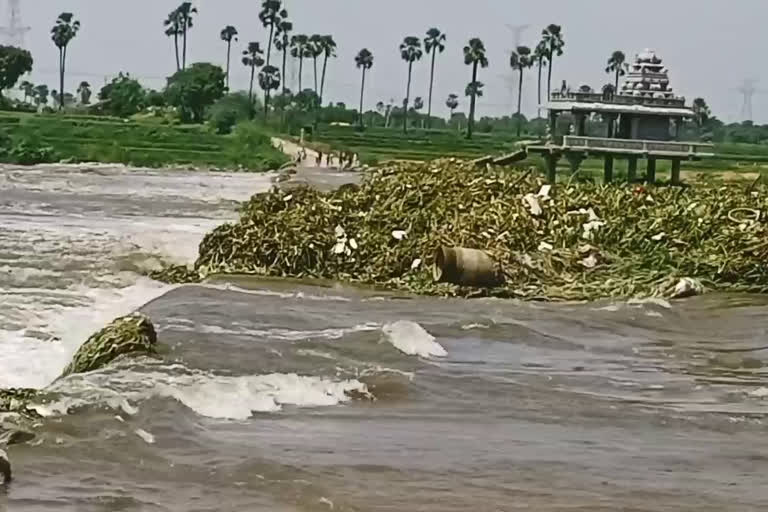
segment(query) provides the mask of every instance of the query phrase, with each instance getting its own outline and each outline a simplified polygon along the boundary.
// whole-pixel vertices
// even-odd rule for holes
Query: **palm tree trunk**
[[[269,66],[271,61],[271,52],[274,34],[274,22],[270,24],[270,32],[268,44],[268,48],[266,61],[266,65]]]
[[[231,38],[228,42],[227,57],[227,62],[226,81],[227,89],[229,89],[230,81],[230,72],[231,50]]]
[[[320,94],[319,96],[320,100],[320,104],[322,107],[324,92],[324,86],[326,78],[326,74],[328,58],[328,57],[327,53],[324,58],[324,62],[323,63],[321,80],[320,85]]]
[[[255,72],[255,65],[251,65],[250,87],[249,88],[249,101],[251,113],[253,110],[253,91]]]
[[[362,76],[361,87],[360,98],[359,117],[360,127],[363,128],[363,103],[364,95],[365,77],[366,69],[363,65],[362,72]]]
[[[615,75],[615,87],[614,94],[618,94],[619,78],[620,68],[617,68]]]
[[[64,89],[65,65],[66,53],[66,46],[60,49],[60,79],[59,102],[59,111],[62,111],[63,107]]]
[[[300,93],[303,91],[302,86],[303,65],[303,56],[298,57],[300,61],[299,72],[299,78],[298,76],[299,88],[298,93]]]
[[[266,121],[268,117],[268,108],[270,100],[270,89],[265,90],[264,112],[264,120]]]
[[[431,128],[431,118],[432,106],[433,92],[434,74],[436,54],[437,53],[435,47],[432,50],[432,57],[430,79],[429,95],[428,104],[428,113],[427,124],[428,128]]]
[[[541,105],[542,99],[541,95],[542,75],[543,59],[541,56],[538,60],[538,69],[537,102],[538,100],[537,107],[537,114],[540,119],[541,116]]]
[[[476,91],[474,87],[473,87],[470,102],[470,113],[467,128],[467,138],[471,139],[473,133],[474,123],[475,110],[476,106]],[[475,60],[473,67],[472,82],[473,86],[477,83],[477,72],[479,63]]]
[[[413,62],[410,60],[408,70],[408,76],[406,96],[406,100],[404,105],[403,120],[403,133],[407,133],[408,110],[410,95],[410,91],[412,75],[412,66]]]
[[[552,74],[553,64],[554,54],[552,54],[549,59],[548,73],[547,86],[547,98],[549,102],[551,99],[551,84]]]
[[[186,22],[185,20],[185,25],[183,33],[183,46],[182,65],[182,69],[186,69],[186,65],[187,45],[187,29]]]
[[[519,139],[521,132],[521,104],[522,96],[523,74],[523,70],[521,67],[520,72],[518,90],[518,94],[517,117],[517,136]]]
[[[284,41],[283,47],[282,70],[282,77],[283,91],[283,95],[288,90],[287,85],[286,67],[287,59],[287,45]]]
[[[317,66],[317,57],[313,57],[314,75],[314,88],[315,92],[319,99],[318,79]]]
[[[177,67],[177,71],[181,71],[180,57],[179,50],[178,31],[174,32],[174,38],[175,56]]]

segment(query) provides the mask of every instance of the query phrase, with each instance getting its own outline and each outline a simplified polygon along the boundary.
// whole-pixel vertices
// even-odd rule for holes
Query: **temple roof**
[[[647,49],[635,56],[634,62],[629,66],[630,70],[627,74],[623,85],[617,95],[622,96],[631,96],[643,98],[666,98],[671,99],[676,98],[673,90],[669,84],[668,72],[661,59],[652,49]]]

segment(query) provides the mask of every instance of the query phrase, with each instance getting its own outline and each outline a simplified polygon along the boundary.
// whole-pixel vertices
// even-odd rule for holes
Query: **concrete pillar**
[[[628,182],[633,183],[636,179],[638,158],[631,155],[628,159]]]
[[[656,159],[653,157],[648,157],[647,162],[646,177],[646,181],[650,184],[655,183],[656,177]]]
[[[604,183],[607,184],[613,182],[613,176],[614,160],[613,156],[605,156],[604,161]]]
[[[631,121],[631,130],[630,134],[631,134],[630,138],[633,139],[639,139],[639,133],[640,119],[637,117],[633,117]]]
[[[680,140],[680,134],[682,127],[683,123],[683,119],[682,118],[678,118],[676,119],[675,120],[675,140]]]
[[[586,114],[576,114],[575,119],[576,117],[576,136],[586,136]]]
[[[674,185],[680,185],[680,179],[681,161],[678,159],[672,159],[671,178],[671,183]]]
[[[574,174],[578,172],[581,164],[585,157],[582,154],[570,152],[566,154],[566,155],[570,168],[571,174]]]
[[[557,163],[559,159],[559,155],[553,154],[548,155],[545,157],[547,166],[547,179],[550,184],[555,184],[556,182]]]
[[[555,141],[557,128],[557,121],[558,113],[555,111],[549,111],[549,132],[550,140]]]

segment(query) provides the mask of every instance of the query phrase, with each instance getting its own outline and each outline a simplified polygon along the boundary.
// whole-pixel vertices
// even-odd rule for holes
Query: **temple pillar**
[[[653,184],[656,180],[656,159],[653,157],[648,157],[647,161],[646,176],[646,180],[649,184]]]
[[[630,156],[628,159],[628,163],[627,168],[628,169],[627,174],[628,182],[631,183],[635,181],[637,177],[637,170],[638,158],[634,156]]]
[[[679,185],[680,181],[681,161],[678,159],[672,159],[671,178],[671,183],[674,185]]]
[[[606,184],[611,183],[613,180],[614,160],[613,156],[604,156],[604,178],[603,182]]]
[[[576,136],[586,136],[586,114],[580,113],[575,115],[576,123]]]
[[[549,137],[551,141],[555,141],[557,128],[557,122],[558,112],[554,111],[549,111]]]
[[[559,159],[559,155],[554,153],[550,153],[545,157],[547,168],[547,179],[550,184],[555,184],[556,182],[557,163]]]
[[[683,123],[683,119],[681,118],[676,118],[674,122],[675,124],[675,140],[680,140],[681,131]]]
[[[639,135],[640,119],[637,117],[633,117],[631,121],[631,134],[630,138],[633,139],[640,139]]]

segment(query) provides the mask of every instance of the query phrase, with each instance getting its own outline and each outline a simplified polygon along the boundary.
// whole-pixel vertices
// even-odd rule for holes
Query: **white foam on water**
[[[0,388],[19,387],[42,388],[58,377],[82,343],[92,334],[103,328],[115,318],[129,314],[154,299],[175,288],[141,277],[134,285],[120,289],[98,288],[86,288],[73,291],[73,295],[83,300],[84,305],[77,307],[54,305],[28,310],[27,328],[15,331],[0,331]],[[42,331],[54,337],[53,341],[43,341],[29,335],[29,331]]]
[[[59,395],[54,402],[34,405],[34,409],[43,416],[64,415],[72,408],[92,404],[105,404],[116,410],[135,412],[141,401],[154,397],[163,397],[175,399],[200,415],[219,419],[244,420],[249,418],[256,412],[278,412],[285,406],[308,407],[322,407],[333,406],[351,400],[350,393],[368,395],[366,384],[354,379],[336,380],[326,377],[276,373],[261,375],[225,376],[189,369],[177,364],[171,365],[155,361],[147,360],[139,363],[142,367],[132,367],[129,360],[105,369],[84,374],[72,375],[55,383],[49,390]]]
[[[426,358],[433,356],[442,357],[447,356],[447,352],[440,344],[435,341],[435,337],[430,334],[420,324],[410,321],[401,320],[383,326],[382,331],[387,341],[403,353],[409,355],[414,355]]]

